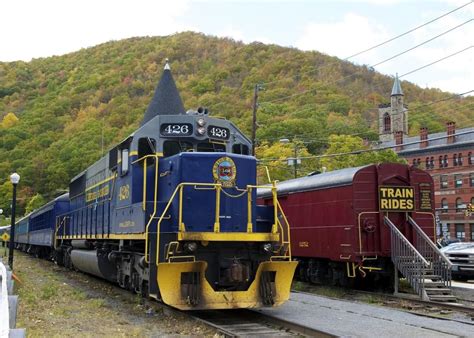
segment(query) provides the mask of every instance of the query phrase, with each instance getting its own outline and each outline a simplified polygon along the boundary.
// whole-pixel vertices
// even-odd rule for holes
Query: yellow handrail
[[[149,158],[155,158],[155,174],[154,195],[153,212],[149,219],[147,224],[145,228],[145,262],[149,264],[149,255],[148,251],[149,243],[148,245],[149,237],[149,226],[151,225],[152,221],[155,216],[157,209],[158,176],[158,171],[159,155],[156,154],[152,155],[147,155],[131,163],[133,164],[142,160],[144,160],[144,170],[143,174],[144,178],[143,189],[143,198],[144,198],[143,202],[142,207],[145,212],[146,208],[146,193],[147,185],[146,187],[147,174],[146,170],[147,166],[146,160]]]
[[[159,261],[161,225],[169,209],[177,194],[179,194],[178,217],[178,232],[186,232],[183,220],[183,191],[185,186],[193,186],[197,190],[216,190],[216,195],[214,233],[220,233],[220,203],[221,199],[222,185],[218,183],[204,183],[184,182],[177,185],[157,222],[157,237],[156,260],[157,265]],[[272,189],[273,200],[274,204],[273,206],[274,220],[271,232],[274,234],[281,231],[280,241],[282,247],[287,244],[286,249],[282,256],[273,256],[273,258],[280,258],[291,259],[291,245],[290,232],[288,226],[288,221],[278,201],[277,196],[276,182],[271,186],[247,185],[245,191],[248,195],[247,201],[248,203],[248,214],[247,233],[253,232],[252,213],[252,193],[253,189],[258,188]],[[279,221],[278,216],[279,211],[285,221],[285,226]],[[148,236],[147,236],[146,252],[148,255]],[[209,189],[203,189],[198,187],[206,187]],[[149,223],[147,226],[147,234],[148,234]]]
[[[177,185],[157,223],[157,236],[156,259],[156,265],[159,261],[159,254],[160,250],[159,250],[161,223],[164,218],[165,220],[165,215],[179,190],[180,193],[179,210],[179,230],[185,231],[184,227],[184,223],[182,221],[182,190],[184,186],[194,186],[196,187],[201,186],[214,187],[217,191],[217,187],[221,187],[221,184],[211,183],[194,183],[184,182]],[[219,209],[215,212],[218,216]]]

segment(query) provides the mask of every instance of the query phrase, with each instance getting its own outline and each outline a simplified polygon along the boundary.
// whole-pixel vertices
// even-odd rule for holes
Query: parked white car
[[[452,269],[452,278],[465,281],[469,279],[474,279],[474,242],[461,242],[459,243],[453,243],[444,247],[440,249],[447,257],[451,262],[453,264]]]

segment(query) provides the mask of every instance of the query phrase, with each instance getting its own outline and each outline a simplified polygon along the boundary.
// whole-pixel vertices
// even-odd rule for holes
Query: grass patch
[[[95,298],[90,300],[89,303],[93,308],[100,308],[105,306],[105,301],[103,299]]]
[[[44,300],[47,300],[57,296],[58,293],[56,287],[50,284],[49,284],[42,287],[40,293],[40,298]]]

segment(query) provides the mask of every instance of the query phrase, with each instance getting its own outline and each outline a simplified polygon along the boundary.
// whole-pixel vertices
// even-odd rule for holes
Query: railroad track
[[[264,314],[251,310],[245,309],[237,310],[219,310],[185,312],[186,314],[214,328],[220,333],[227,337],[269,336],[267,337],[280,336],[330,337],[335,337],[335,336],[309,327],[268,316]]]

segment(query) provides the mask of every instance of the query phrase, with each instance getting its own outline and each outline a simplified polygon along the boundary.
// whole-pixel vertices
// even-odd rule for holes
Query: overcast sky
[[[353,0],[299,0],[290,1],[240,0],[228,1],[154,0],[11,0],[2,2],[0,16],[0,61],[25,60],[63,54],[108,41],[137,36],[159,36],[190,30],[218,36],[225,36],[246,42],[257,41],[295,47],[304,50],[314,50],[344,58],[404,32],[465,4],[469,5],[425,27],[381,47],[352,59],[354,63],[373,65],[438,35],[467,21],[471,21],[439,38],[375,68],[382,73],[393,75],[397,72],[403,74],[473,45],[474,39],[474,3],[470,0]],[[434,87],[457,94],[474,89],[474,47],[466,51],[437,64],[402,78],[424,87]]]

